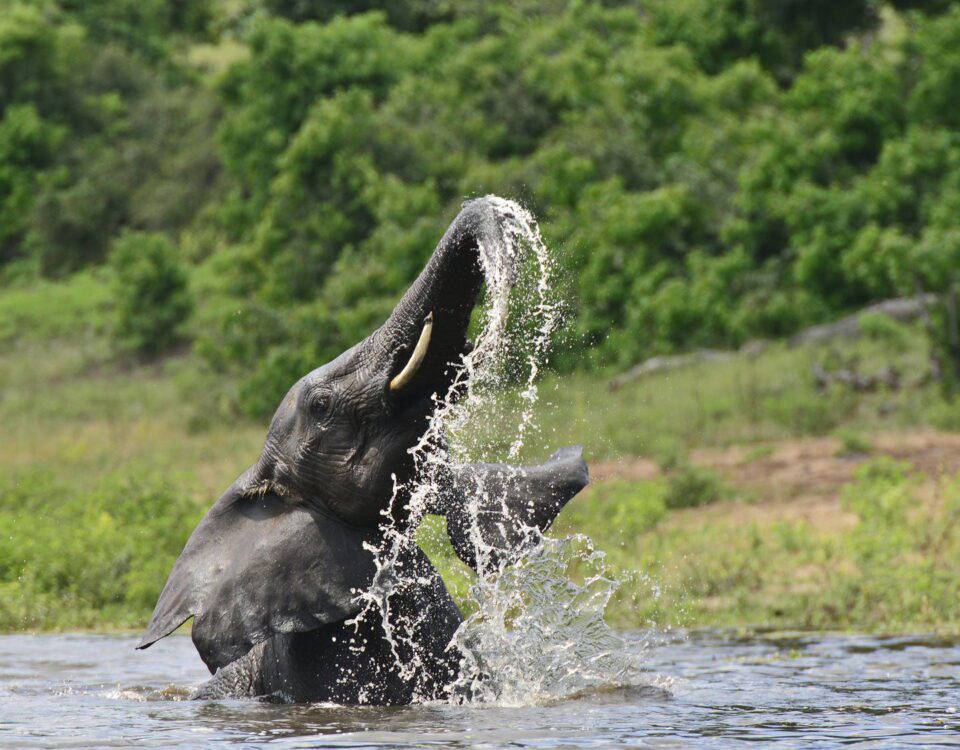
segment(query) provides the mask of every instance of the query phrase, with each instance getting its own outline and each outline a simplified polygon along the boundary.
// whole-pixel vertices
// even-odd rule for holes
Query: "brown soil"
[[[822,526],[829,525],[850,526],[857,520],[841,504],[842,487],[853,479],[857,468],[868,460],[882,455],[910,463],[925,485],[931,485],[942,473],[960,473],[960,435],[925,430],[894,433],[881,433],[865,436],[873,449],[868,453],[844,455],[842,440],[830,437],[799,439],[770,443],[764,446],[743,445],[720,449],[694,450],[689,458],[694,464],[714,470],[736,490],[737,501],[721,502],[695,511],[701,515],[733,516],[745,522],[767,522],[778,519],[807,521]],[[598,482],[616,478],[636,480],[657,478],[661,473],[657,464],[646,458],[638,457],[612,462],[596,462],[590,466],[592,479]]]

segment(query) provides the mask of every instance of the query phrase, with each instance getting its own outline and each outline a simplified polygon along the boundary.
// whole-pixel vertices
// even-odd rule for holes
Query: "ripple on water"
[[[183,700],[207,675],[187,637],[173,637],[160,648],[134,653],[135,637],[0,636],[0,662],[8,668],[0,676],[0,747],[207,747],[221,745],[270,748],[351,747],[601,747],[616,746],[675,747],[756,747],[758,742],[793,747],[960,747],[960,669],[931,678],[935,665],[960,664],[960,644],[950,640],[918,638],[902,649],[905,640],[836,635],[744,638],[701,632],[686,636],[674,633],[652,641],[646,636],[623,634],[624,639],[647,642],[640,684],[592,686],[568,696],[524,706],[433,704],[392,708],[319,705],[285,706],[250,700],[200,702]],[[60,675],[49,671],[52,652],[64,656],[58,663],[75,665]]]

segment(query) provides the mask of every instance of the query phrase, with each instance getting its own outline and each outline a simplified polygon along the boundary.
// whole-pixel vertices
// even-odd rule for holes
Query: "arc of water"
[[[537,381],[561,318],[561,308],[554,296],[552,260],[533,215],[518,203],[488,195],[501,224],[503,243],[481,243],[480,255],[487,286],[482,325],[473,349],[459,364],[450,393],[460,393],[459,399],[439,399],[426,431],[412,450],[416,477],[405,487],[394,481],[394,494],[385,516],[392,520],[395,503],[407,497],[406,522],[401,526],[388,520],[380,546],[370,548],[377,570],[372,587],[359,595],[365,606],[357,620],[377,610],[402,678],[414,681],[424,670],[423,658],[408,635],[414,632],[415,616],[391,612],[391,592],[404,582],[400,562],[416,541],[416,531],[438,491],[437,476],[451,460],[445,436],[462,434],[475,414],[496,411],[494,392],[503,373],[497,365],[512,357],[524,368],[515,430],[507,456],[517,460],[526,441],[537,428],[534,417],[539,395]],[[603,621],[603,612],[618,583],[605,570],[602,553],[595,552],[585,536],[564,540],[546,540],[539,550],[509,575],[481,576],[471,591],[479,610],[464,622],[453,641],[465,655],[458,693],[482,700],[512,701],[577,689],[594,680],[619,679],[636,672],[622,641]],[[511,294],[523,270],[532,273],[534,305],[525,313],[527,337],[510,330]],[[468,506],[472,519],[472,541],[477,559],[483,563],[491,553],[481,536],[477,519],[477,496]],[[569,569],[573,563],[593,571],[581,586],[571,583]],[[489,500],[489,488],[478,486],[475,494]],[[528,528],[526,533],[540,537],[540,529]]]

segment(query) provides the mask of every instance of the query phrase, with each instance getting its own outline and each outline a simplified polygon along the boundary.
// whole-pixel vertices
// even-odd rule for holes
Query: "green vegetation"
[[[110,243],[125,227],[163,231],[176,238],[217,194],[215,187],[220,166],[213,147],[214,109],[176,59],[177,49],[204,35],[211,4],[205,0],[178,3],[107,0],[91,3],[66,0],[6,1],[0,25],[0,153],[4,167],[0,176],[0,277],[18,281],[40,274],[56,278],[105,260]]]
[[[163,234],[126,233],[117,240],[110,257],[114,278],[114,306],[117,316],[113,335],[125,348],[142,355],[155,355],[169,349],[179,338],[182,326],[192,311],[192,299],[188,296],[186,274],[177,259],[175,248]]]
[[[839,456],[853,456],[874,453],[874,447],[870,441],[860,433],[851,429],[845,429],[838,432],[838,436],[841,440],[842,445],[837,454]]]
[[[834,357],[834,346],[808,346],[792,348],[784,344],[772,344],[759,356],[743,354],[721,361],[705,363],[645,378],[611,392],[607,387],[609,371],[546,377],[539,390],[544,401],[540,432],[528,441],[528,458],[541,458],[551,445],[587,441],[593,458],[649,455],[667,473],[689,462],[690,449],[784,439],[799,436],[824,436],[846,429],[864,432],[928,424],[955,431],[960,424],[960,403],[944,401],[937,385],[929,381],[929,350],[920,326],[908,327],[904,346],[866,338],[842,344],[845,355],[855,359],[866,373],[891,365],[901,373],[904,385],[897,390],[880,389],[860,393],[838,383],[821,392],[815,384],[811,365]],[[496,434],[477,441],[506,453],[509,442],[498,443]],[[520,408],[520,395],[506,394],[504,414]]]
[[[125,231],[163,233],[176,249],[201,313],[189,331],[197,358],[220,374],[225,386],[214,399],[222,415],[265,415],[306,363],[329,359],[378,323],[419,268],[465,196],[495,192],[530,202],[552,247],[563,249],[558,275],[569,292],[570,324],[554,363],[562,371],[625,366],[652,354],[693,346],[735,346],[752,337],[779,337],[883,297],[947,289],[960,259],[960,125],[954,104],[960,7],[953,3],[870,0],[843,3],[721,0],[463,2],[287,2],[268,0],[162,2],[10,0],[0,35],[0,284],[35,284],[105,263],[111,247]],[[830,415],[803,403],[782,415],[802,429],[831,430]],[[944,348],[944,364],[960,360],[950,327],[933,320],[926,332]],[[120,348],[161,351],[170,341],[148,342],[120,326]],[[943,367],[947,382],[960,370]]]
[[[843,512],[828,508],[820,518],[793,520],[747,512],[742,504],[732,503],[705,516],[685,511],[663,517],[656,483],[640,482],[590,497],[591,508],[572,506],[561,515],[558,531],[587,533],[607,554],[607,562],[625,581],[609,614],[616,623],[634,626],[647,620],[660,624],[779,628],[870,629],[885,632],[937,629],[956,631],[960,611],[960,477],[944,477],[934,483],[933,498],[920,497],[919,479],[903,465],[884,458],[862,465],[855,481],[843,490]],[[607,522],[611,519],[644,519],[624,526]]]
[[[611,479],[597,483],[563,512],[554,533],[581,532],[592,537],[624,584],[609,614],[619,625],[677,624],[877,629],[956,628],[957,536],[960,479],[926,477],[883,462],[870,465],[842,496],[804,520],[790,515],[791,496],[770,482],[747,486],[698,458],[702,445],[733,448],[748,440],[738,466],[774,465],[777,440],[807,438],[792,420],[782,421],[780,403],[814,399],[812,385],[802,372],[819,350],[770,347],[765,353],[655,376],[610,393],[597,376],[566,376],[544,382],[542,446],[532,439],[527,457],[534,461],[565,441],[584,441],[590,459],[641,454],[658,458],[658,479]],[[207,374],[186,356],[142,363],[113,360],[108,325],[93,330],[74,322],[70,339],[17,340],[0,359],[0,418],[5,426],[0,451],[0,532],[15,541],[0,552],[0,629],[135,627],[145,621],[169,567],[201,513],[259,453],[265,424],[202,419]],[[919,426],[948,410],[933,383],[899,392],[852,394],[829,455],[875,433]],[[446,541],[441,519],[430,519],[420,537],[460,601],[466,603],[471,578]],[[905,351],[886,349],[886,343],[863,339],[854,349],[865,363],[897,359],[907,376],[926,367],[920,343]],[[58,312],[32,308],[25,301],[22,307],[44,331],[60,325]],[[74,283],[109,289],[109,284],[78,275]],[[754,381],[761,398],[745,391],[748,374]],[[55,287],[71,300],[70,284]],[[879,409],[889,399],[898,407]]]
[[[172,478],[124,477],[90,488],[52,481],[47,473],[23,472],[0,488],[0,536],[17,542],[0,546],[0,630],[58,627],[135,627],[145,622],[183,544],[185,532],[198,522],[202,512],[195,502],[179,494]]]
[[[715,502],[721,498],[724,493],[724,488],[720,479],[711,471],[689,464],[684,464],[668,474],[667,484],[664,500],[666,508],[672,509],[697,507]]]
[[[110,292],[102,273],[86,271],[59,282],[41,281],[27,286],[5,289],[0,294],[0,352],[20,346],[99,332],[105,328],[110,304]]]
[[[8,0],[0,14],[0,526],[0,610],[0,629],[132,625],[145,619],[163,575],[198,515],[258,453],[266,416],[292,381],[378,326],[419,269],[465,197],[493,192],[527,202],[557,255],[556,284],[565,296],[567,325],[541,388],[540,430],[526,441],[524,459],[540,459],[559,444],[585,442],[591,460],[653,456],[659,477],[601,482],[565,512],[559,528],[592,534],[617,570],[633,572],[613,613],[618,622],[878,628],[956,627],[956,480],[944,477],[932,501],[929,481],[886,463],[871,463],[822,525],[776,513],[744,521],[759,492],[696,458],[703,448],[744,444],[743,466],[769,464],[778,441],[838,438],[846,466],[882,452],[876,433],[920,426],[960,432],[960,345],[956,299],[960,258],[960,4],[946,0],[789,1],[785,0],[521,0],[510,2],[299,0]],[[860,341],[792,348],[782,340],[805,325],[831,320],[881,298],[934,291],[941,300],[915,325],[864,315]],[[770,342],[733,357],[606,389],[609,377],[651,355],[698,347],[735,348],[754,338]],[[861,393],[838,382],[818,390],[811,370],[852,361],[865,373],[895,367],[902,384]],[[469,583],[433,519],[422,537],[461,599]],[[489,423],[476,443],[504,454],[508,445]],[[522,397],[507,393],[504,414]]]

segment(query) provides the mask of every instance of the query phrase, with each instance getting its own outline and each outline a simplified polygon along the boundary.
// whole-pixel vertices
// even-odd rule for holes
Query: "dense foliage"
[[[526,200],[542,220],[547,240],[560,250],[571,306],[570,328],[558,366],[628,364],[651,354],[695,345],[732,346],[756,336],[779,336],[875,299],[946,287],[960,257],[960,4],[941,1],[649,0],[515,0],[511,2],[245,0],[237,3],[16,0],[0,15],[0,261],[7,284],[37,274],[61,276],[104,260],[113,239],[126,229],[165,232],[198,277],[205,300],[221,300],[196,326],[200,354],[220,373],[238,373],[240,407],[251,413],[266,412],[303,368],[345,348],[378,324],[417,271],[464,197],[493,192]]]
[[[186,274],[178,261],[175,247],[163,234],[128,233],[118,239],[111,252],[110,261],[114,273],[116,318],[113,336],[126,348],[138,354],[148,356],[158,354],[171,347],[181,337],[182,327],[192,311],[192,301],[187,292]]]
[[[56,277],[105,259],[112,238],[126,227],[163,231],[176,236],[211,198],[219,166],[212,140],[215,106],[172,56],[182,34],[198,33],[210,11],[206,0],[173,3],[132,0],[4,2],[0,18],[0,260],[8,280],[37,272]]]

